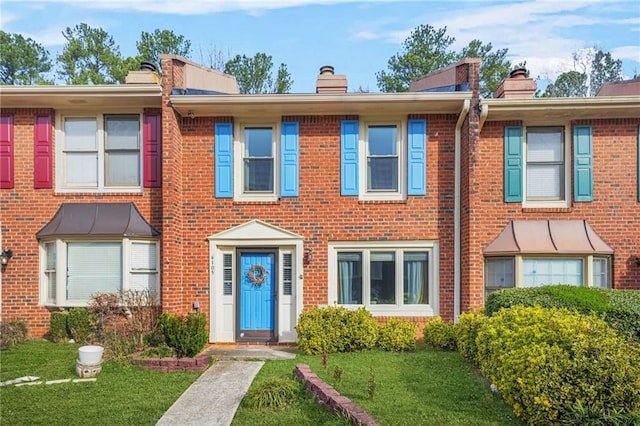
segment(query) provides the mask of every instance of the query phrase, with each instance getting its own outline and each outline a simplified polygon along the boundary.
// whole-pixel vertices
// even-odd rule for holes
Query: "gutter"
[[[454,322],[457,322],[461,307],[461,213],[461,128],[468,114],[470,107],[470,100],[465,100],[455,128],[455,145],[454,154],[455,158],[454,207]]]

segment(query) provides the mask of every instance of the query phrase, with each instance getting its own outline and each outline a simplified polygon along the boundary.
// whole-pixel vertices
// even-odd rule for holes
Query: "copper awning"
[[[488,255],[539,254],[613,254],[613,250],[593,229],[586,220],[514,220],[509,222],[495,240],[484,249],[483,254]]]
[[[139,237],[157,237],[161,234],[144,219],[133,203],[66,203],[61,205],[52,219],[36,234],[37,238],[73,236],[101,236],[108,237],[112,236]]]

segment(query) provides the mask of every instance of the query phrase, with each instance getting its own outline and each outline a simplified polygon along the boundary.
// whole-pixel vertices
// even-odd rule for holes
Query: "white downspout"
[[[459,115],[455,130],[455,145],[454,154],[455,158],[454,197],[454,322],[457,322],[461,307],[461,218],[460,220],[461,212],[461,128],[466,118],[470,108],[470,100],[466,99],[464,103]]]

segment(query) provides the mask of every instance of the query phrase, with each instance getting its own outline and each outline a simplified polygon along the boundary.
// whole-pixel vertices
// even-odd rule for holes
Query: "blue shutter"
[[[408,122],[408,195],[426,195],[426,120],[422,119],[410,119]]]
[[[215,196],[218,198],[233,198],[233,140],[232,123],[215,123]]]
[[[297,197],[299,190],[299,124],[296,122],[283,122],[281,130],[281,197]]]
[[[359,172],[358,167],[358,120],[343,120],[341,124],[341,195],[349,196],[358,195],[358,176]]]
[[[522,127],[506,127],[504,134],[504,202],[522,202],[523,186],[523,134]]]
[[[592,130],[591,125],[582,125],[578,126],[574,126],[574,201],[578,202],[593,201],[593,185]]]

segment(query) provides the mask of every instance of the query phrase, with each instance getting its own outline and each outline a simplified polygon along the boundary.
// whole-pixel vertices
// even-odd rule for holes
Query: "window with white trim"
[[[517,256],[485,257],[485,291],[487,295],[492,292],[503,288],[520,287],[533,287],[558,284],[606,288],[611,288],[611,258],[607,256],[596,256],[590,255],[566,257],[535,256],[519,255]]]
[[[62,117],[59,150],[57,157],[61,163],[57,166],[58,178],[58,190],[115,191],[127,191],[138,190],[142,187],[141,178],[142,155],[140,114],[98,114],[91,116],[72,115]]]
[[[526,127],[526,202],[562,202],[566,200],[566,186],[565,177],[567,176],[566,147],[563,127]]]
[[[86,306],[93,295],[100,293],[118,293],[124,291],[146,291],[159,297],[159,253],[157,241],[132,240],[128,239],[100,241],[92,240],[59,240],[44,242],[41,246],[41,293],[42,304],[56,306]]]
[[[402,122],[362,122],[360,133],[364,137],[361,143],[360,176],[361,194],[363,199],[404,199],[405,193],[406,169],[404,165],[406,161],[403,136],[404,128]]]
[[[437,311],[438,289],[437,276],[437,242],[347,242],[331,243],[329,247],[330,303],[352,307],[364,306],[374,314],[383,315],[432,315]]]
[[[279,177],[278,145],[276,139],[279,132],[277,124],[262,124],[250,125],[240,125],[240,138],[239,143],[234,144],[236,151],[236,162],[234,179],[236,199],[251,201],[261,201],[276,200]]]

